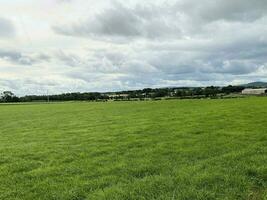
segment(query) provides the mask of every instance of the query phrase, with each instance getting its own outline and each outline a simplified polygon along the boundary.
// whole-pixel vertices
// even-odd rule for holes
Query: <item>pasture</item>
[[[117,102],[95,103],[86,102],[39,104],[0,105],[0,200],[7,200],[145,200],[206,200],[211,199],[226,200],[258,200],[267,199],[267,98],[251,98],[220,100],[183,100],[132,102]]]

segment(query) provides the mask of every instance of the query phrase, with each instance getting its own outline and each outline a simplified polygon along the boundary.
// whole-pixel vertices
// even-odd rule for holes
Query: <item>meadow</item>
[[[267,199],[267,98],[260,97],[238,99],[146,101],[147,102],[107,102],[103,103],[91,102],[35,104],[0,105],[0,200],[146,200],[214,200],[261,200]]]

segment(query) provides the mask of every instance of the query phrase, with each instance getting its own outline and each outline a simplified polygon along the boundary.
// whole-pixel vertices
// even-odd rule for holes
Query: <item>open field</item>
[[[230,200],[241,199],[248,200],[267,199],[267,98],[246,98],[242,99],[216,100],[191,100],[169,101],[89,103],[76,103],[17,105],[0,105],[0,200],[80,200],[84,199],[109,200],[166,200],[183,199],[187,200],[202,199],[224,199]]]

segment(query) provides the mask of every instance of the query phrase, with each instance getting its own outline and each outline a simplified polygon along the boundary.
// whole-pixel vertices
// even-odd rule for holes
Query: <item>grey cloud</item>
[[[254,72],[258,69],[259,65],[258,67],[255,63],[251,62],[249,62],[241,60],[233,60],[229,61],[227,60],[222,63],[221,67],[217,68],[217,70],[215,66],[215,69],[217,72],[230,73],[234,75],[243,74],[248,74]]]
[[[11,21],[7,19],[3,18],[0,17],[0,39],[1,37],[5,38],[14,37],[15,35],[15,27]]]
[[[14,51],[5,51],[1,50],[0,53],[0,59],[2,59],[15,63],[25,65],[31,65],[33,61],[33,60],[28,57],[22,55],[22,53]]]
[[[64,64],[68,66],[75,67],[80,66],[82,63],[81,57],[80,59],[79,56],[74,54],[68,54],[63,51],[61,51],[57,52],[54,56],[55,57],[60,61],[64,63]]]
[[[265,1],[236,0],[232,1],[220,0],[205,0],[201,1],[189,0],[181,0],[177,1],[166,1],[169,3],[146,3],[131,5],[126,2],[114,4],[90,18],[85,14],[85,18],[74,22],[53,26],[53,30],[58,33],[57,38],[70,44],[74,44],[75,48],[65,48],[61,51],[51,51],[44,54],[17,51],[0,50],[0,58],[18,65],[10,69],[2,67],[3,73],[19,71],[20,65],[32,65],[37,66],[41,62],[47,64],[44,71],[50,74],[56,74],[60,76],[51,79],[51,84],[47,79],[38,81],[30,79],[26,81],[17,82],[18,88],[22,83],[30,88],[39,87],[44,84],[56,91],[68,90],[68,88],[86,91],[100,91],[132,89],[147,87],[182,86],[210,85],[246,82],[257,80],[266,81],[267,73],[267,29],[266,25],[267,15]],[[81,40],[74,38],[61,38],[60,34],[78,37],[86,37]],[[59,84],[64,83],[64,87]],[[92,39],[88,42],[87,38]]]
[[[235,44],[236,43],[225,45],[217,46],[211,43],[206,45],[201,43],[200,47],[193,48],[195,47],[190,48],[191,45],[182,44],[182,49],[180,43],[176,44],[159,46],[155,49],[154,45],[145,46],[139,49],[128,48],[119,50],[109,49],[96,51],[92,54],[89,53],[87,57],[82,58],[74,54],[65,56],[65,63],[71,66],[76,66],[74,71],[82,71],[88,73],[117,74],[129,75],[134,76],[143,77],[142,74],[147,74],[149,78],[157,76],[163,78],[167,78],[173,74],[177,77],[180,75],[186,78],[195,75],[195,80],[199,77],[198,73],[202,74],[233,75],[241,75],[255,73],[263,64],[267,62],[267,58],[263,56],[263,50],[259,51],[260,48],[265,48],[265,45],[248,41],[242,48],[239,48],[239,43]]]
[[[134,38],[138,37],[143,38],[156,38],[160,36],[175,36],[180,34],[180,30],[178,26],[174,23],[167,19],[170,17],[159,12],[160,8],[153,7],[151,11],[149,8],[142,7],[130,8],[118,3],[115,3],[112,8],[109,8],[98,14],[94,18],[90,18],[84,21],[66,25],[57,25],[52,27],[55,32],[59,34],[67,35],[71,36],[94,37],[104,36],[105,37],[121,37]]]
[[[53,27],[54,31],[61,34],[70,35],[91,36],[100,34],[100,35],[123,36],[136,36],[141,34],[137,26],[141,21],[131,12],[128,13],[125,8],[121,9],[108,9],[103,13],[96,16],[95,19],[90,19],[82,24],[77,23],[66,27],[61,27],[57,26]]]
[[[50,55],[42,53],[38,54],[35,56],[35,59],[41,61],[50,62],[52,58]]]
[[[4,79],[0,79],[0,86],[1,90],[10,90],[10,89],[14,90],[18,90],[19,88],[16,83],[16,81],[8,80]]]
[[[203,32],[203,36],[209,34],[206,32],[216,31],[209,28],[212,27],[216,27],[215,24],[208,24],[218,22],[217,27],[222,25],[221,21],[240,22],[249,22],[266,16],[267,10],[267,3],[263,0],[257,0],[253,1],[249,0],[237,0],[233,1],[217,0],[212,1],[208,0],[201,1],[201,3],[194,0],[189,0],[187,1],[177,1],[174,3],[157,5],[155,4],[143,5],[138,4],[134,7],[129,7],[125,6],[125,3],[114,3],[113,7],[105,10],[86,20],[63,25],[56,25],[52,27],[56,33],[65,35],[74,36],[108,39],[111,37],[128,38],[144,38],[155,39],[160,38],[167,39],[180,38],[198,35]]]
[[[267,5],[265,0],[232,0],[234,1],[216,0],[212,1],[208,0],[204,0],[200,3],[196,3],[196,1],[192,0],[186,1],[179,1],[176,3],[177,9],[182,10],[196,19],[201,19],[209,21],[223,20],[236,21],[251,21],[262,17],[266,15]]]
[[[6,50],[0,50],[0,59],[2,59],[10,62],[13,63],[21,65],[32,65],[36,63],[42,62],[43,61],[47,62],[50,61],[51,57],[49,55],[43,54],[33,54],[29,55],[18,51]]]

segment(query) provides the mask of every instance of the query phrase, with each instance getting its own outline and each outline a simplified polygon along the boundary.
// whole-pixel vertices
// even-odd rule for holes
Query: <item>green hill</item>
[[[267,82],[253,82],[246,84],[242,85],[242,86],[247,87],[258,88],[267,87]]]

